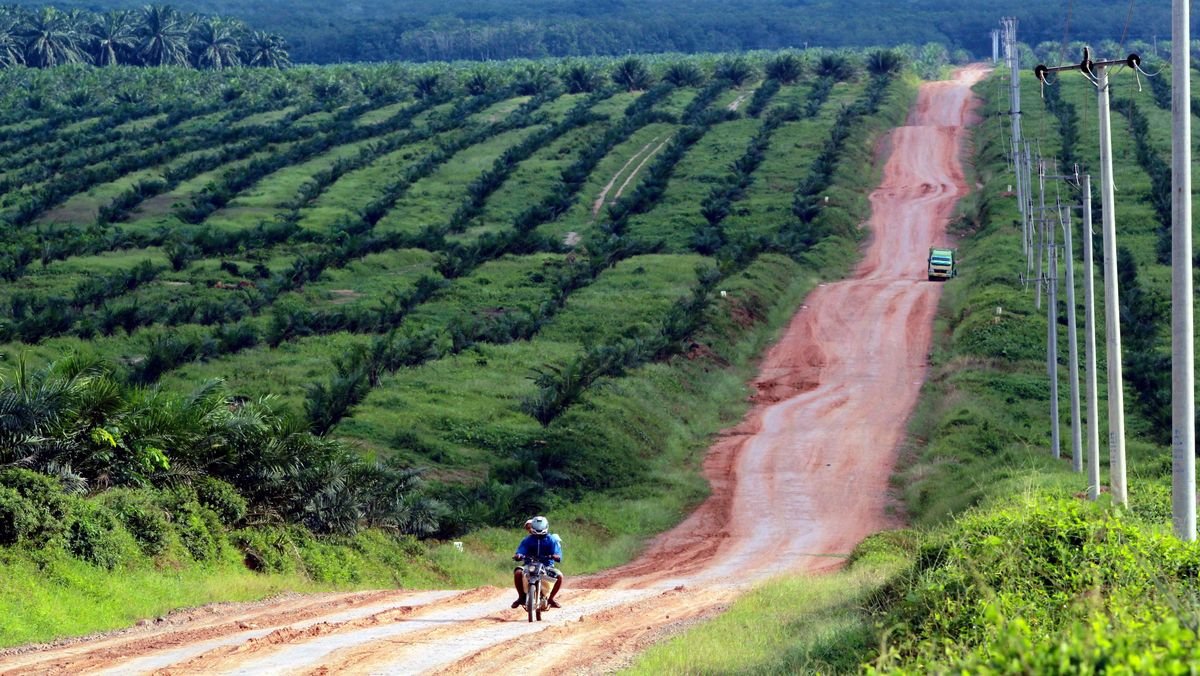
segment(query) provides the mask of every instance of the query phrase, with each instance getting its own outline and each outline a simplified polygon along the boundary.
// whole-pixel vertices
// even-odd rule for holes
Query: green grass
[[[839,83],[830,98],[839,97],[839,103],[825,102],[816,118],[786,122],[776,130],[762,163],[753,176],[754,181],[747,189],[743,198],[734,204],[732,214],[723,222],[727,233],[752,237],[773,235],[779,224],[791,219],[793,193],[800,181],[806,176],[812,162],[819,153],[840,107],[840,103],[861,93],[863,85],[856,83]],[[787,105],[792,94],[802,102],[802,95],[812,88],[806,84],[783,87],[772,103],[772,107]]]
[[[249,571],[238,561],[228,561],[212,568],[191,566],[167,574],[156,568],[124,570],[117,574],[65,556],[48,553],[34,557],[6,554],[0,564],[0,648],[126,627],[140,619],[156,617],[175,609],[219,601],[251,601],[286,592],[307,592],[329,589],[330,585],[314,583],[302,574],[266,576]]]
[[[875,628],[861,610],[875,592],[892,579],[907,561],[901,553],[879,553],[856,561],[850,569],[823,576],[784,578],[764,583],[737,599],[725,612],[678,637],[653,646],[622,673],[632,674],[654,674],[671,673],[710,674],[856,673],[859,669],[858,657],[875,643]]]
[[[442,225],[448,221],[468,184],[484,171],[490,168],[497,157],[510,147],[517,144],[541,127],[535,126],[499,133],[458,153],[432,174],[416,182],[394,207],[375,227],[379,233],[396,232],[415,233],[430,225]]]
[[[48,211],[37,220],[39,224],[68,223],[80,225],[91,225],[97,217],[100,207],[109,203],[116,197],[141,181],[148,180],[162,179],[165,172],[172,166],[180,164],[196,157],[208,154],[212,151],[207,149],[183,154],[164,164],[127,174],[113,181],[97,185],[82,193],[75,194],[61,205]]]
[[[716,184],[728,174],[728,165],[742,155],[747,143],[759,127],[759,121],[752,119],[743,119],[714,125],[687,152],[675,166],[669,185],[662,198],[651,211],[631,218],[628,227],[629,235],[636,240],[647,242],[663,240],[667,250],[676,252],[689,250],[695,230],[706,223],[700,213],[700,204]]]
[[[543,197],[559,180],[562,170],[571,164],[580,151],[605,132],[606,123],[595,123],[569,132],[555,142],[539,150],[527,160],[521,163],[504,184],[490,196],[482,212],[465,232],[452,238],[456,240],[471,240],[485,233],[506,231],[514,218]]]
[[[181,393],[190,393],[201,383],[214,379],[224,380],[232,393],[256,399],[268,395],[276,397],[279,403],[297,412],[301,411],[306,389],[309,385],[324,381],[332,372],[331,358],[345,353],[353,346],[367,343],[365,337],[342,332],[325,335],[308,337],[286,342],[275,348],[261,346],[212,360],[187,364],[167,374],[160,383],[160,388]]]
[[[401,176],[407,167],[418,162],[428,153],[434,150],[439,142],[448,141],[460,135],[463,131],[455,130],[438,135],[428,140],[408,145],[377,158],[368,165],[345,174],[324,192],[310,205],[301,210],[300,225],[307,229],[324,230],[336,223],[339,218],[356,214],[358,209],[383,194],[384,190]]]
[[[583,344],[603,344],[659,321],[667,308],[691,292],[697,281],[696,268],[712,266],[711,260],[697,255],[655,255],[633,256],[601,274],[596,281],[572,295],[565,306],[539,333],[539,340],[568,340]]]
[[[292,105],[284,107],[261,112],[249,115],[238,121],[233,123],[232,127],[236,129],[241,128],[270,125],[281,120],[298,109],[298,105]]]
[[[495,459],[513,451],[538,431],[539,423],[519,409],[522,398],[535,393],[531,366],[546,362],[564,361],[575,354],[575,345],[540,340],[535,343],[523,341],[504,345],[480,344],[464,352],[415,367],[384,378],[352,416],[336,429],[339,437],[364,443],[368,449],[381,451],[381,456],[398,455],[416,464],[435,468],[434,476],[440,478],[442,467],[452,470],[454,480],[482,478]]]
[[[603,206],[595,212],[595,202],[604,194],[606,204],[613,202],[622,190],[629,191],[638,185],[634,172],[645,168],[641,164],[642,160],[652,153],[674,133],[678,126],[666,123],[653,123],[640,128],[624,142],[619,144],[601,160],[581,189],[576,203],[562,216],[540,227],[539,232],[561,241],[572,231],[580,236],[586,236],[594,232],[597,221],[605,217]]]
[[[655,109],[673,116],[681,116],[687,106],[698,94],[699,90],[694,87],[680,87],[671,92]]]
[[[278,300],[282,302],[293,298],[310,307],[325,308],[333,306],[346,308],[378,305],[379,299],[392,291],[409,289],[423,276],[439,276],[434,269],[434,255],[422,249],[402,249],[367,256],[341,268],[326,270],[317,282],[305,285],[301,291],[288,294]]]

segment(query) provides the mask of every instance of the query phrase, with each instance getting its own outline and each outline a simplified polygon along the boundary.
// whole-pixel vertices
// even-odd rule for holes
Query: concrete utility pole
[[[1061,424],[1059,407],[1057,341],[1057,287],[1058,283],[1057,260],[1057,251],[1055,243],[1055,229],[1050,224],[1043,210],[1042,229],[1046,233],[1048,262],[1047,291],[1048,296],[1047,309],[1047,370],[1050,387],[1052,458],[1057,459],[1061,458]],[[1044,182],[1044,160],[1040,164],[1040,181]]]
[[[1019,54],[1016,38],[1017,19],[1013,17],[1006,17],[1001,20],[1005,35],[1005,56],[1010,69],[1010,108],[1011,136],[1011,154],[1016,164],[1023,146],[1021,136],[1020,113]],[[1023,185],[1018,171],[1017,189],[1022,218],[1027,222],[1029,217],[1026,200],[1028,185]]]
[[[1089,499],[1094,501],[1099,499],[1100,487],[1099,419],[1096,342],[1094,278],[1094,264],[1091,191],[1090,175],[1085,174],[1080,183],[1083,201],[1083,243],[1085,310],[1085,352],[1087,387],[1088,452],[1087,469]]]
[[[1037,247],[1037,288],[1035,308],[1040,310],[1041,308],[1044,276],[1042,272],[1044,268],[1043,257],[1046,252],[1046,235],[1047,237],[1045,194],[1045,165],[1039,153],[1038,165],[1039,169],[1039,191],[1038,222],[1037,234],[1038,238]]]
[[[1078,357],[1078,345],[1076,308],[1071,220],[1069,207],[1065,208],[1060,203],[1060,219],[1063,227],[1066,268],[1065,272],[1068,336],[1071,415],[1072,469],[1076,472],[1082,472],[1082,445]]]
[[[1085,48],[1082,62],[1075,66],[1063,66],[1051,68],[1041,65],[1035,68],[1035,75],[1044,83],[1046,73],[1079,69],[1097,86],[1099,120],[1102,218],[1103,226],[1104,269],[1108,378],[1110,484],[1113,500],[1116,504],[1124,506],[1128,503],[1126,472],[1123,385],[1116,258],[1115,223],[1109,87],[1107,70],[1109,66],[1125,64],[1133,68],[1141,61],[1135,53],[1126,59],[1094,62],[1089,59],[1089,51]]]
[[[1097,80],[1100,139],[1101,200],[1103,233],[1107,352],[1110,485],[1114,502],[1123,506],[1128,502],[1126,478],[1122,356],[1116,259],[1117,255],[1115,227],[1115,213],[1111,137],[1110,103],[1107,68],[1101,65],[1094,69]]]
[[[1028,142],[1023,142],[1023,147],[1021,151],[1021,162],[1019,166],[1019,183],[1022,201],[1021,209],[1027,241],[1027,274],[1032,274],[1034,267],[1034,251],[1036,247],[1035,241],[1036,235],[1032,215],[1032,151]],[[1039,297],[1039,310],[1040,308],[1040,295]]]
[[[1000,57],[999,41],[1000,35],[1000,30],[996,29],[991,30],[992,46],[992,60],[994,64],[999,63]]]
[[[1172,108],[1173,124],[1172,147],[1172,430],[1173,524],[1176,535],[1183,541],[1196,540],[1196,509],[1193,297],[1192,250],[1190,80],[1190,10],[1187,0],[1172,0]]]

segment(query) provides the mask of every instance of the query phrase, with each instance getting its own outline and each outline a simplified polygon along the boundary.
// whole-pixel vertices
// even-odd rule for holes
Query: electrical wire
[[[1135,0],[1130,0],[1124,27],[1122,33],[1121,41],[1120,43],[1122,52],[1125,52],[1125,45],[1135,3]]]
[[[1059,66],[1065,62],[1066,56],[1066,50],[1069,44],[1069,36],[1070,22],[1073,10],[1073,0],[1070,0],[1065,17],[1064,24],[1063,40],[1060,50]]]

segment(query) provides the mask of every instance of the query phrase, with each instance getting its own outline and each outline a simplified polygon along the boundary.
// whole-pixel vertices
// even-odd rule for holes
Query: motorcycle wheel
[[[526,596],[526,607],[528,618],[528,622],[534,622],[535,616],[535,610],[540,602],[540,584],[530,585]],[[539,618],[540,620],[540,611],[537,611]]]

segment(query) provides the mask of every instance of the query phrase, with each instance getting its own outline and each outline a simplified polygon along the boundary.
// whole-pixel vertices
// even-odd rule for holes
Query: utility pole
[[[1045,169],[1044,160],[1039,156],[1038,160],[1039,174],[1039,190],[1038,225],[1037,234],[1038,238],[1037,247],[1037,280],[1036,309],[1041,309],[1043,285],[1043,275],[1042,270],[1044,269],[1043,256],[1046,251],[1046,229],[1045,182]]]
[[[1088,482],[1088,495],[1090,500],[1098,500],[1100,490],[1099,418],[1096,343],[1094,276],[1094,264],[1091,189],[1090,175],[1085,174],[1080,183],[1083,202],[1083,249],[1084,271],[1085,313],[1085,352],[1087,388],[1088,452],[1087,468]]]
[[[1108,378],[1110,484],[1113,500],[1117,505],[1126,506],[1128,502],[1126,472],[1123,385],[1116,258],[1115,207],[1114,199],[1108,67],[1123,64],[1135,69],[1141,59],[1134,53],[1126,59],[1094,62],[1089,59],[1089,51],[1085,48],[1082,62],[1075,66],[1063,66],[1051,68],[1041,65],[1035,68],[1035,75],[1044,83],[1046,73],[1078,69],[1091,79],[1097,88],[1099,121],[1102,220],[1103,225],[1104,269]]]
[[[1173,524],[1175,533],[1182,541],[1196,540],[1196,510],[1193,297],[1191,188],[1190,57],[1190,11],[1188,0],[1172,0],[1172,108],[1173,124],[1172,147],[1172,475]]]
[[[1028,274],[1033,272],[1033,251],[1036,247],[1034,240],[1037,236],[1033,229],[1033,151],[1027,141],[1021,143],[1021,163],[1019,168],[1021,191],[1024,196],[1021,200],[1021,219],[1025,221],[1025,231],[1028,243],[1025,267]],[[1038,310],[1042,305],[1042,300],[1038,297]],[[1038,258],[1038,265],[1042,264],[1042,259]]]
[[[1011,134],[1011,154],[1016,164],[1021,153],[1022,147],[1020,116],[1019,51],[1017,46],[1016,37],[1017,20],[1013,17],[1006,17],[1001,20],[1005,35],[1005,56],[1010,69],[1010,120],[1012,129]],[[1028,221],[1029,215],[1026,203],[1028,184],[1023,185],[1020,172],[1018,170],[1017,195],[1023,220]]]
[[[993,64],[999,63],[1000,57],[999,41],[1000,35],[1000,30],[996,29],[991,30],[992,46],[992,58]]]
[[[1114,502],[1123,506],[1128,504],[1126,477],[1122,355],[1116,258],[1117,258],[1111,134],[1109,86],[1107,67],[1098,64],[1094,71],[1097,83],[1099,119],[1101,186],[1107,352],[1110,486]]]
[[[1055,228],[1051,227],[1044,211],[1041,219],[1042,229],[1046,236],[1048,277],[1046,277],[1048,298],[1047,309],[1047,370],[1050,388],[1051,428],[1052,458],[1061,459],[1061,430],[1058,387],[1057,328],[1057,250],[1055,244]],[[1044,160],[1039,162],[1039,179],[1043,184],[1043,204],[1044,202]]]
[[[1060,203],[1060,219],[1063,227],[1066,268],[1065,272],[1068,337],[1071,414],[1072,469],[1076,472],[1082,472],[1082,445],[1079,383],[1077,323],[1073,259],[1072,228],[1069,207],[1064,209]]]

